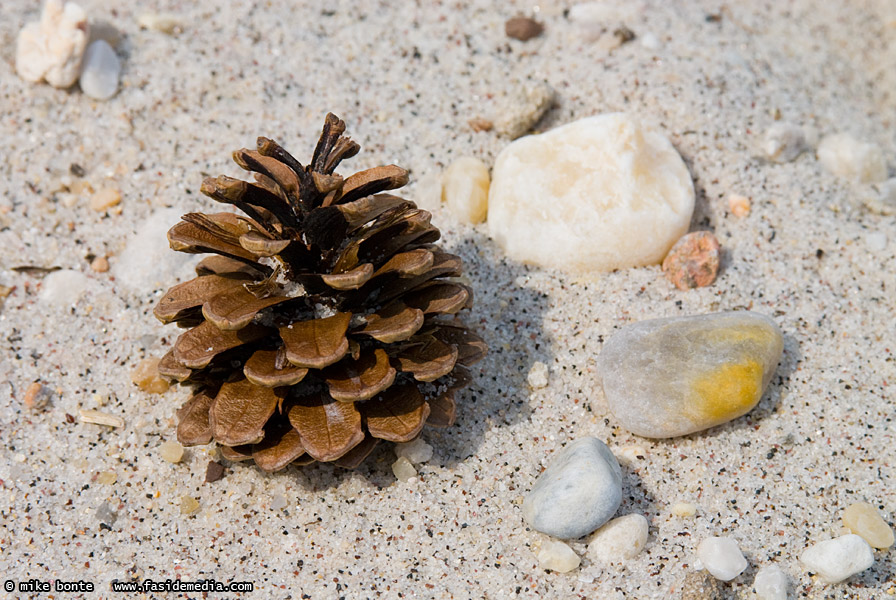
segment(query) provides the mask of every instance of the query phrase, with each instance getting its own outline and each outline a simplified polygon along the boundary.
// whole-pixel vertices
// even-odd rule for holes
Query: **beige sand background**
[[[0,566],[4,579],[90,579],[106,598],[111,579],[209,578],[256,582],[251,598],[667,598],[694,563],[694,548],[705,535],[731,535],[739,541],[752,566],[729,587],[732,597],[749,598],[756,568],[775,562],[792,577],[791,598],[884,598],[896,585],[893,550],[877,552],[875,567],[835,587],[808,577],[796,559],[807,544],[839,534],[841,510],[855,500],[869,500],[892,522],[896,507],[894,440],[896,219],[867,213],[859,204],[860,191],[825,172],[811,152],[782,166],[757,159],[756,143],[775,116],[828,133],[844,130],[881,145],[896,168],[896,32],[887,2],[605,2],[638,38],[610,52],[587,40],[564,14],[571,4],[546,2],[538,7],[545,34],[524,44],[504,37],[504,20],[536,9],[535,3],[393,2],[82,2],[91,19],[115,26],[123,68],[121,92],[108,102],[19,80],[13,69],[15,33],[40,10],[35,1],[9,0],[0,24],[0,284],[15,287],[0,310]],[[559,96],[539,130],[607,111],[627,110],[666,131],[689,165],[699,193],[693,228],[713,230],[725,248],[723,271],[713,287],[677,292],[654,266],[579,279],[506,261],[481,226],[463,225],[444,209],[433,210],[447,247],[464,258],[477,297],[469,319],[493,348],[462,399],[457,426],[423,434],[436,453],[415,481],[395,482],[390,448],[381,448],[355,473],[323,465],[270,475],[236,464],[215,484],[202,483],[211,448],[193,448],[177,466],[160,460],[158,444],[174,438],[175,410],[188,397],[185,389],[149,396],[130,383],[130,372],[144,356],[160,356],[177,335],[155,321],[150,311],[164,289],[185,273],[179,262],[151,257],[155,268],[121,269],[129,248],[144,252],[136,232],[154,222],[164,249],[164,230],[181,213],[214,207],[197,189],[206,175],[239,175],[229,153],[266,134],[307,160],[327,110],[342,116],[363,151],[340,172],[393,162],[412,170],[406,197],[431,201],[435,176],[457,156],[474,155],[490,163],[508,140],[469,128],[469,118],[494,118],[507,95],[527,80],[547,80]],[[593,364],[604,339],[623,324],[642,319],[748,307],[773,317],[786,333],[785,357],[764,399],[750,415],[703,434],[656,443],[629,435],[607,412]],[[544,572],[535,558],[544,536],[525,527],[518,503],[550,456],[570,440],[588,434],[606,440],[624,462],[623,512],[642,512],[651,522],[648,549],[622,566],[584,565],[568,575]],[[45,274],[22,266],[74,269],[87,277],[86,291],[73,307],[42,291]],[[122,190],[121,214],[93,212],[79,182]],[[146,11],[177,14],[184,30],[174,35],[139,28],[138,15]],[[125,418],[119,430],[68,421],[82,408],[96,408]],[[23,392],[36,379],[56,390],[44,412],[24,409]],[[539,359],[550,366],[549,386],[532,392],[525,375]],[[740,220],[727,212],[731,192],[752,197],[753,212]],[[673,517],[669,506],[680,500],[698,505],[694,518]],[[118,516],[111,528],[101,527],[95,511],[106,502]],[[98,274],[89,268],[91,256],[108,256],[113,270]],[[179,502],[184,494],[200,501],[197,513],[182,516]],[[866,240],[875,232],[888,236],[883,251]],[[661,41],[658,49],[643,46],[649,33]]]

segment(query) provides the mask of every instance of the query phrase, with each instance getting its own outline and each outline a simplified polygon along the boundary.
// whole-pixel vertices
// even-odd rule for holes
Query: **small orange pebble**
[[[683,290],[710,285],[715,280],[719,268],[720,246],[718,241],[712,233],[707,231],[699,231],[687,234],[678,240],[667,255],[662,264],[662,268],[667,278],[678,288]]]
[[[107,272],[110,267],[108,260],[105,257],[99,256],[94,258],[90,265],[91,269],[97,272]]]
[[[736,194],[731,194],[728,199],[729,209],[733,215],[740,218],[748,216],[751,209],[751,203],[749,198],[745,196]]]

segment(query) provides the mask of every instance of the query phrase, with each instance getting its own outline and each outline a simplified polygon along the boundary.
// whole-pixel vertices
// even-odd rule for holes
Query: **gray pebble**
[[[95,515],[100,522],[111,527],[116,521],[118,516],[116,512],[114,512],[108,502],[103,502],[97,509]]]
[[[522,509],[524,519],[536,530],[563,539],[579,538],[592,532],[609,520],[616,511],[621,501],[621,470],[616,458],[604,442],[592,437],[587,437],[573,442],[559,452],[551,464],[540,476],[523,502]]]
[[[79,83],[82,90],[86,95],[99,100],[105,100],[110,98],[117,92],[121,67],[120,60],[111,46],[104,40],[96,40],[89,45],[84,55]]]

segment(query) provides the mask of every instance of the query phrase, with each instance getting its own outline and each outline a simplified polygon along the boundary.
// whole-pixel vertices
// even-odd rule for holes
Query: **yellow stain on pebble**
[[[754,360],[749,360],[744,362],[724,364],[707,374],[697,378],[693,385],[696,398],[694,404],[688,408],[689,415],[695,422],[708,422],[721,423],[746,413],[758,402],[762,388],[763,369],[760,363]]]

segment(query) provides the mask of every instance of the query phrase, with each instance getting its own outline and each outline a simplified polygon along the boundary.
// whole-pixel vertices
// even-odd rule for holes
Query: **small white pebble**
[[[839,177],[863,183],[878,183],[887,179],[887,169],[885,159],[881,148],[875,144],[861,141],[844,132],[825,137],[820,143],[817,151],[818,159],[827,170]]]
[[[544,569],[564,573],[571,571],[579,566],[580,562],[579,556],[566,544],[560,541],[547,541],[542,546],[537,556],[540,566]]]
[[[178,32],[181,28],[181,21],[176,15],[164,13],[143,13],[138,18],[137,22],[141,28],[158,31],[169,35]]]
[[[647,542],[649,533],[649,526],[646,518],[642,515],[633,513],[616,518],[608,522],[594,533],[588,547],[588,556],[597,562],[606,563],[616,563],[636,557],[644,548]]]
[[[392,471],[398,481],[406,482],[412,478],[416,477],[417,472],[412,463],[406,457],[399,457],[392,465]]]
[[[747,568],[748,564],[735,540],[727,537],[709,537],[700,542],[697,548],[697,555],[704,567],[713,577],[722,581],[730,581],[739,575]]]
[[[881,251],[885,249],[887,245],[887,236],[881,232],[873,232],[865,234],[864,239],[867,248],[872,251]]]
[[[670,511],[673,515],[681,517],[693,517],[696,513],[697,507],[693,503],[685,502],[676,502],[670,507]]]
[[[287,505],[287,498],[283,495],[277,495],[272,498],[270,505],[272,510],[280,510],[284,509]]]
[[[25,455],[21,453],[14,454],[14,458],[15,462],[24,463],[26,459]]]
[[[808,548],[802,553],[800,560],[807,569],[818,574],[826,583],[837,583],[869,568],[873,565],[874,559],[873,552],[870,545],[860,536],[853,534],[847,534],[834,539],[822,541]]]
[[[546,364],[540,361],[536,361],[531,367],[527,376],[527,381],[530,387],[534,389],[540,389],[546,387],[548,384],[548,368]]]
[[[399,443],[394,446],[395,453],[398,458],[405,458],[413,464],[419,464],[428,462],[433,457],[433,448],[420,437],[410,442],[404,443]]]
[[[118,89],[119,79],[121,68],[121,63],[113,48],[104,40],[96,40],[89,45],[84,55],[83,65],[79,81],[81,89],[86,95],[99,100],[105,100],[114,96]]]
[[[757,573],[755,577],[753,587],[756,594],[760,600],[787,600],[788,577],[777,565],[769,565],[761,568]]]
[[[647,453],[646,449],[638,445],[628,445],[620,447],[614,449],[614,453],[620,461],[630,465],[636,464],[640,460],[646,457]]]
[[[176,441],[170,440],[161,444],[159,448],[160,455],[164,461],[176,464],[180,462],[184,454],[184,447]]]
[[[75,305],[88,288],[89,282],[88,277],[79,271],[64,269],[48,274],[41,283],[39,298],[42,302],[59,307],[66,307]]]
[[[640,36],[640,40],[643,47],[649,50],[659,50],[662,46],[661,42],[657,36],[651,32],[646,32]]]
[[[891,215],[896,214],[896,178],[891,178],[881,183],[868,186],[863,192],[863,200],[866,207],[873,212],[884,215]]]
[[[481,160],[471,157],[461,157],[454,161],[444,172],[441,180],[442,188],[442,200],[456,217],[468,223],[477,224],[485,221],[487,213],[489,184],[490,180],[488,168]]]
[[[802,128],[793,124],[784,122],[776,122],[767,129],[761,144],[761,149],[766,158],[771,161],[780,163],[789,162],[795,159],[809,147]]]

